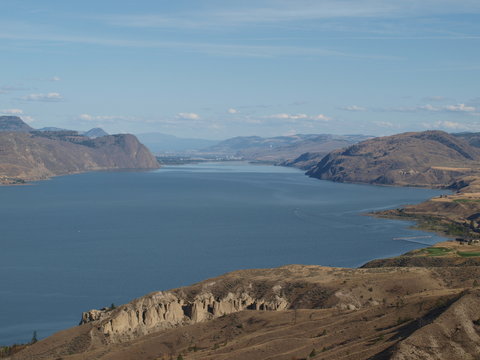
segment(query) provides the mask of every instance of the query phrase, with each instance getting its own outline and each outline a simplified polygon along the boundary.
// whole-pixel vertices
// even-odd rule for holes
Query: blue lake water
[[[443,192],[434,190],[340,184],[308,178],[301,171],[287,168],[236,163],[172,166],[151,172],[102,172],[60,177],[26,186],[0,187],[0,345],[29,341],[35,329],[41,339],[57,331],[78,324],[82,311],[126,302],[149,292],[183,286],[238,269],[274,267],[289,264],[313,264],[348,267],[355,267],[375,258],[397,255],[424,245],[394,238],[430,235],[408,228],[411,223],[361,216],[363,212],[420,202]],[[433,235],[419,241],[433,243],[442,239]]]

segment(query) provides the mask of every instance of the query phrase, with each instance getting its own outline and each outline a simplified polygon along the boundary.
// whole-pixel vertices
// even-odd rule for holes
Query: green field
[[[460,203],[467,203],[472,202],[476,203],[480,202],[480,199],[456,199],[452,201],[455,201],[453,202]]]
[[[428,256],[442,256],[452,252],[452,249],[441,247],[430,247],[421,250],[421,253],[426,254],[428,254]]]
[[[473,257],[480,256],[480,252],[458,252],[458,256],[459,255],[463,257]]]

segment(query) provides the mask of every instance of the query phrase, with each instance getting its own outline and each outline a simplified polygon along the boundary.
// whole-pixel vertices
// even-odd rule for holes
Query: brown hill
[[[287,160],[279,165],[285,166],[289,166],[294,167],[305,170],[308,170],[317,165],[328,153],[322,152],[306,152],[295,158],[290,160]]]
[[[73,131],[47,132],[0,132],[0,181],[4,183],[15,183],[33,180],[45,179],[53,176],[97,170],[116,169],[149,169],[158,168],[158,163],[153,155],[132,135],[127,134],[106,136],[95,139],[90,139]]]
[[[331,152],[307,172],[309,176],[341,182],[353,182],[392,185],[398,185],[432,187],[446,187],[462,176],[476,174],[480,166],[480,149],[471,145],[465,139],[439,131],[427,131],[418,133],[406,133],[385,137],[370,139],[344,149]]]
[[[237,271],[190,286],[169,291],[152,293],[114,309],[93,310],[82,314],[82,325],[58,333],[31,346],[14,355],[10,359],[62,359],[66,360],[95,359],[135,360],[158,359],[277,359],[281,360],[302,359],[454,359],[473,359],[480,349],[480,320],[478,314],[480,296],[474,280],[480,275],[480,266],[384,268],[382,264],[377,268],[370,264],[370,268],[350,269],[294,265],[273,269]]]

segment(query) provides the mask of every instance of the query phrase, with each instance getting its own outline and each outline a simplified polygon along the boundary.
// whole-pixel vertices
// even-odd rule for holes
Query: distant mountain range
[[[251,160],[279,163],[291,160],[307,152],[314,152],[319,159],[333,150],[345,147],[366,139],[371,138],[369,136],[359,135],[304,134],[296,134],[298,135],[264,138],[255,136],[243,137],[236,137],[228,139],[210,147],[200,150],[200,153],[209,154],[215,154],[236,157]]]
[[[90,138],[95,138],[109,135],[107,132],[100,128],[93,128],[87,131],[78,131],[55,127],[44,127],[39,129],[35,129],[31,127],[23,121],[20,117],[14,116],[0,116],[0,131],[7,132],[29,132],[33,131],[50,132],[73,131],[81,135],[86,136]]]
[[[462,177],[480,174],[480,133],[466,133],[450,134],[440,131],[425,131],[400,134],[376,138],[360,135],[303,134],[265,138],[256,136],[236,137],[222,141],[199,139],[184,139],[160,133],[139,134],[139,139],[155,153],[188,153],[208,157],[234,158],[271,163],[305,169],[310,177],[335,181],[393,185],[436,187],[447,187]],[[85,132],[52,128],[34,129],[15,116],[0,116],[0,172],[3,182],[44,178],[54,175],[98,169],[119,168],[153,168],[159,165],[147,149],[132,135],[109,135],[98,127]]]
[[[315,152],[317,157],[322,157],[332,150],[342,148],[371,137],[360,135],[344,135],[346,136],[323,134],[319,135],[315,134],[285,136],[266,138],[255,136],[244,136],[231,138],[221,141],[190,138],[182,138],[160,133],[145,133],[137,135],[140,141],[148,147],[154,154],[186,154],[199,156],[246,159],[244,160],[278,163],[294,159],[305,152]]]
[[[0,183],[20,183],[26,181],[44,179],[52,176],[97,170],[118,169],[156,169],[159,165],[154,156],[139,142],[135,136],[127,134],[101,136],[93,139],[76,131],[64,130],[46,131],[34,130],[17,117],[7,116],[0,116],[0,178]],[[102,134],[99,130],[95,129],[94,134],[89,135]]]

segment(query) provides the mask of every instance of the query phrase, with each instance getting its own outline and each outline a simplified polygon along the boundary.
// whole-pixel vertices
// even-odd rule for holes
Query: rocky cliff
[[[306,173],[312,177],[340,182],[353,182],[392,185],[434,187],[445,187],[456,181],[459,177],[478,173],[480,166],[480,149],[471,145],[464,139],[439,131],[428,131],[417,133],[407,133],[367,140],[344,149],[331,152]]]
[[[288,308],[289,304],[287,300],[277,295],[269,299],[252,297],[251,292],[245,290],[227,293],[222,298],[207,289],[191,298],[180,292],[157,292],[136,300],[117,309],[92,310],[82,314],[81,325],[93,321],[98,322],[97,326],[110,342],[121,342],[157,331],[178,326],[183,326],[213,319],[244,310],[284,310]]]
[[[159,167],[158,163],[153,155],[132,135],[127,134],[106,136],[94,139],[90,139],[73,131],[45,132],[0,132],[0,180],[4,183],[15,183],[33,180],[45,179],[53,176],[98,170],[119,169],[151,169]]]

